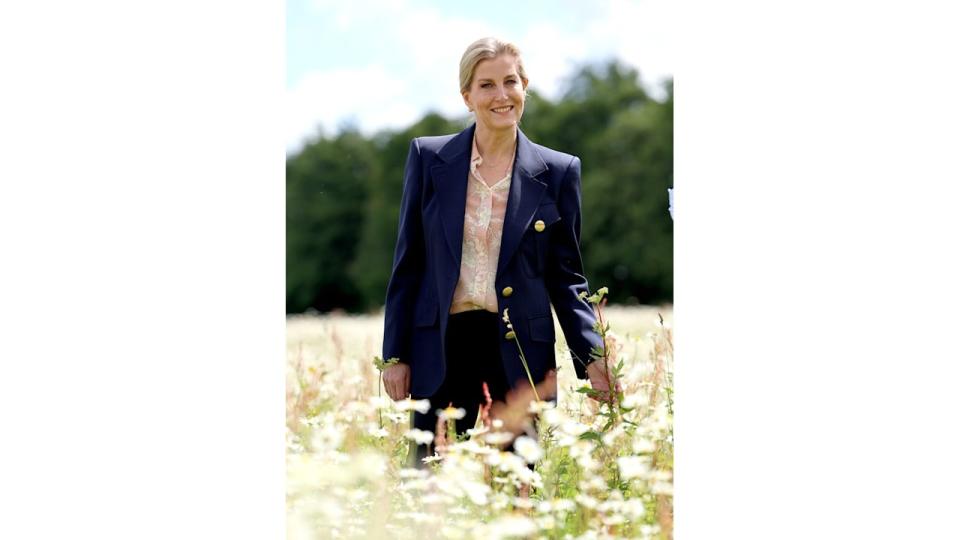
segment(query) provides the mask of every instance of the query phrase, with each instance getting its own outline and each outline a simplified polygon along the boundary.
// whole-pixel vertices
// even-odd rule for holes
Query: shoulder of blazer
[[[536,149],[550,170],[554,170],[562,173],[566,171],[573,161],[577,156],[552,149],[548,147],[531,142]]]
[[[417,137],[421,151],[421,153],[427,152],[434,155],[438,153],[441,148],[459,134],[447,134],[449,135],[433,136],[425,136]]]

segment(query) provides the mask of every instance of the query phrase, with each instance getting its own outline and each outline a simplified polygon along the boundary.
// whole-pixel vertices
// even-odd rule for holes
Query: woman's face
[[[475,112],[478,126],[483,125],[486,129],[503,130],[515,128],[522,116],[525,97],[524,92],[526,85],[519,76],[516,57],[509,54],[502,54],[493,58],[483,60],[477,64],[469,90],[463,93],[464,102]]]

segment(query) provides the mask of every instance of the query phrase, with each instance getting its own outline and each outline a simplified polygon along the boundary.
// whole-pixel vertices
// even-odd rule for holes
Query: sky
[[[421,0],[287,0],[286,29],[287,60],[285,133],[287,153],[295,153],[310,136],[335,133],[341,125],[352,124],[368,135],[381,129],[407,127],[431,110],[449,117],[467,113],[459,92],[458,62],[467,45],[483,36],[497,36],[514,42],[521,49],[531,88],[552,99],[559,97],[565,81],[581,65],[615,58],[639,70],[642,82],[654,96],[662,96],[662,80],[671,77],[674,69],[671,42],[672,17],[668,0],[597,0],[449,2]]]

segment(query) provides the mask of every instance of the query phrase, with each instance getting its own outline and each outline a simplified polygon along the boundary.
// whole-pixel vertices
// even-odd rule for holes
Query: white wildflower
[[[466,415],[466,411],[462,408],[457,408],[450,406],[446,408],[441,410],[437,410],[436,415],[445,420],[457,420],[461,419]]]
[[[465,494],[471,501],[474,505],[486,505],[488,502],[488,496],[491,492],[491,488],[487,485],[482,483],[470,480],[461,481],[461,486]]]
[[[597,507],[598,502],[595,498],[589,495],[581,493],[576,496],[575,499],[578,504],[588,509],[593,509]]]
[[[617,458],[617,462],[622,479],[627,480],[643,477],[649,472],[649,460],[643,456],[622,456]]]
[[[545,426],[553,426],[560,425],[564,419],[564,415],[558,409],[554,408],[547,408],[542,412],[541,418]]]
[[[513,439],[514,435],[508,432],[492,432],[485,435],[484,438],[485,442],[492,445],[497,446],[503,445],[508,443]]]
[[[643,517],[646,511],[643,500],[633,498],[625,500],[622,506],[622,512],[630,519],[636,521]]]
[[[648,439],[644,437],[636,437],[633,442],[633,452],[636,454],[648,453],[652,453],[657,449],[654,443]]]
[[[602,440],[605,446],[613,446],[616,442],[616,441],[620,436],[625,435],[625,431],[622,424],[618,425],[603,435]]]
[[[499,518],[489,524],[488,535],[492,538],[526,537],[534,534],[537,530],[537,526],[535,522],[529,518],[518,515],[510,515]]]
[[[470,428],[465,431],[470,437],[474,437],[488,432],[489,428],[485,425],[478,428]]]
[[[331,423],[329,423],[322,426],[314,432],[311,438],[311,445],[315,452],[332,451],[338,449],[344,438],[343,432]]]
[[[396,409],[400,411],[410,411],[412,410],[424,414],[428,412],[430,408],[430,401],[426,399],[420,400],[415,400],[408,398],[403,400],[396,402]]]
[[[569,420],[562,423],[560,427],[561,431],[567,434],[572,436],[577,437],[589,430],[589,426],[583,424],[572,420]]]
[[[535,488],[543,488],[542,478],[540,474],[535,471],[530,470],[528,467],[521,467],[514,470],[512,474],[515,476],[516,480],[523,484],[529,485]]]
[[[515,452],[529,463],[533,463],[542,458],[544,454],[536,440],[526,436],[520,436],[515,440],[514,445]]]
[[[384,428],[380,427],[376,424],[371,424],[373,425],[368,426],[368,433],[374,437],[378,438],[382,438],[388,436],[389,432]]]
[[[404,436],[414,441],[419,445],[426,445],[432,443],[434,436],[433,432],[421,430],[416,428],[407,431]]]
[[[456,444],[451,447],[451,449],[472,454],[484,455],[497,451],[489,447],[478,444],[476,440],[471,439]]]
[[[371,396],[368,400],[369,404],[375,409],[388,409],[393,401],[387,396]]]
[[[599,476],[593,476],[581,482],[582,490],[588,490],[605,491],[608,487],[603,477]],[[619,494],[619,491],[614,492]]]
[[[428,472],[424,470],[420,469],[410,468],[403,468],[398,471],[398,476],[402,479],[420,479],[428,477]]]
[[[622,406],[628,408],[633,409],[641,404],[641,395],[638,393],[629,393],[624,396]]]
[[[541,530],[550,530],[554,529],[557,525],[554,516],[549,515],[538,517],[536,521],[538,525]]]
[[[545,411],[554,409],[552,403],[545,401],[537,401],[535,400],[530,402],[528,408],[528,412],[534,414],[540,414]]]
[[[529,498],[515,497],[513,501],[515,508],[525,509],[531,509],[534,503]]]

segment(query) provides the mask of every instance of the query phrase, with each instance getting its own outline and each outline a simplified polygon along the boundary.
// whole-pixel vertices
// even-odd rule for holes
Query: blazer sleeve
[[[549,295],[573,358],[573,364],[578,378],[587,379],[586,366],[592,361],[591,350],[603,344],[601,338],[594,328],[596,317],[591,303],[579,297],[582,292],[589,294],[589,287],[584,273],[580,249],[581,195],[580,188],[581,166],[580,159],[573,156],[562,179],[557,203],[561,219],[557,224],[559,228],[552,233],[548,250],[545,277]]]
[[[422,184],[422,161],[418,139],[414,138],[411,142],[404,172],[403,190],[400,207],[398,234],[394,256],[391,276],[388,283],[385,303],[384,334],[382,353],[384,360],[395,357],[404,363],[410,364],[410,339],[412,330],[413,308],[423,272],[425,255],[421,210]]]

